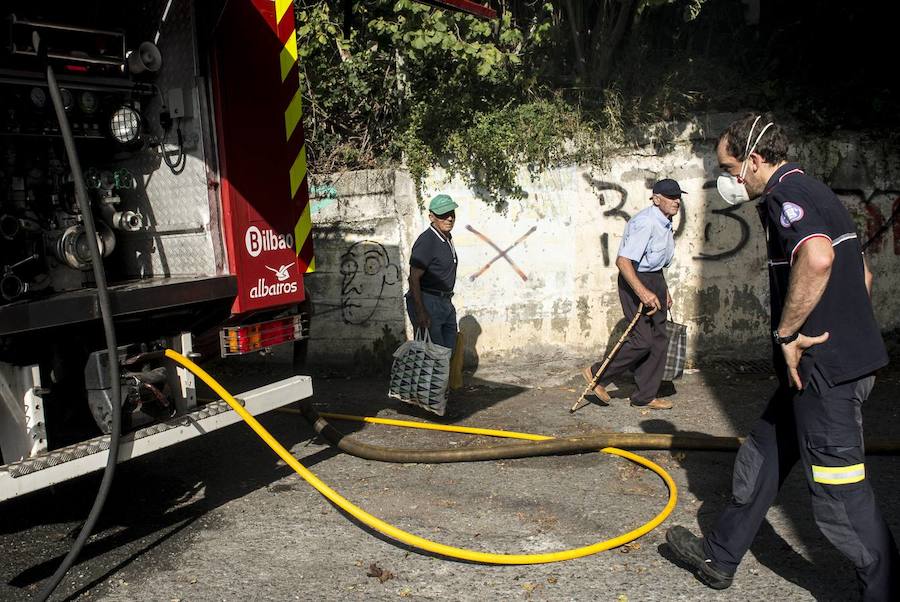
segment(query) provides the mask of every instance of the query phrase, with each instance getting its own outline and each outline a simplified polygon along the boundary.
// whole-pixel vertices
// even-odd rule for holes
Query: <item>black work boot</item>
[[[703,547],[703,542],[702,538],[695,536],[687,529],[681,526],[674,526],[666,531],[666,541],[678,559],[690,566],[698,579],[711,588],[718,590],[723,590],[729,587],[733,581],[733,576],[716,569],[712,565],[712,560],[706,557]]]

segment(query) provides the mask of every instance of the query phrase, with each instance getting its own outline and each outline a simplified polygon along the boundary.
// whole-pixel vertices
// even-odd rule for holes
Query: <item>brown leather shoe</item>
[[[602,401],[608,405],[611,400],[611,398],[603,386],[598,383],[593,387],[593,393]],[[593,375],[590,366],[583,369],[582,373],[586,383],[590,384],[593,380]]]
[[[673,404],[670,402],[659,398],[655,398],[647,404],[639,405],[633,403],[629,404],[635,407],[652,409],[657,410],[665,410],[673,408]]]

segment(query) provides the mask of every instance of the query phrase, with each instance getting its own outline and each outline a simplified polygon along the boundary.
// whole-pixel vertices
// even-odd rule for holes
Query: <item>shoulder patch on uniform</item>
[[[800,221],[805,215],[803,208],[796,204],[791,202],[783,202],[780,218],[780,224],[787,229],[793,223]]]

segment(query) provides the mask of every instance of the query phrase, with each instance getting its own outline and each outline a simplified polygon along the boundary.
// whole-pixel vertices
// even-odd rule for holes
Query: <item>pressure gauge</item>
[[[79,99],[79,107],[82,112],[86,114],[91,114],[95,113],[98,107],[98,102],[97,97],[93,92],[85,91],[80,94]]]
[[[45,91],[41,88],[37,87],[33,87],[30,92],[30,100],[33,106],[38,109],[43,109],[46,105],[46,101],[47,99]]]
[[[74,104],[74,97],[71,91],[62,87],[60,90],[60,94],[63,104],[65,110],[69,111],[73,108]]]

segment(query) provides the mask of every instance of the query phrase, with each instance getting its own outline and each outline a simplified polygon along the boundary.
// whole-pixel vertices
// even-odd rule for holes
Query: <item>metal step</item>
[[[69,479],[103,469],[106,465],[109,436],[105,435],[51,451],[21,461],[0,466],[0,501],[47,487]],[[240,421],[240,416],[224,401],[220,400],[206,404],[194,411],[168,421],[148,426],[123,436],[120,444],[119,463],[207,433]],[[256,415],[313,395],[310,376],[295,376],[235,396],[251,414]]]

